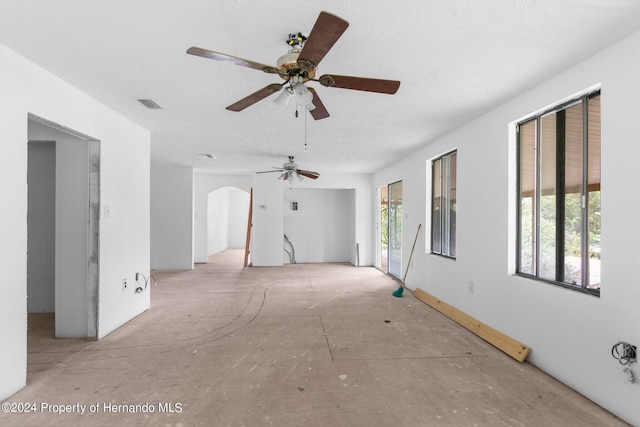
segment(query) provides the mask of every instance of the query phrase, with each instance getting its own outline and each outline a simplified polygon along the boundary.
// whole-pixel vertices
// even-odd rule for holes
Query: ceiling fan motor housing
[[[294,161],[294,157],[293,156],[289,156],[289,162],[283,164],[283,169],[288,170],[295,170],[297,169],[297,165]]]
[[[301,46],[294,46],[289,52],[281,56],[277,61],[277,67],[281,72],[280,76],[284,79],[287,80],[292,77],[297,76],[301,78],[303,82],[314,79],[316,75],[316,66],[309,61],[303,60],[298,61],[299,55],[302,49]]]

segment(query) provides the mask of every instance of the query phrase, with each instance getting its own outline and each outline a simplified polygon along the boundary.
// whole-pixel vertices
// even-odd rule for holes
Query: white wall
[[[349,243],[350,251],[349,262],[356,265],[358,260],[356,253],[356,243],[360,249],[359,266],[374,266],[375,249],[374,230],[376,214],[375,199],[375,190],[372,186],[372,175],[366,174],[324,174],[316,180],[305,179],[294,184],[294,193],[298,189],[312,188],[321,189],[340,189],[353,190],[351,195],[354,199],[353,208],[349,213],[345,212],[344,220],[347,224],[353,220],[354,228],[354,240]]]
[[[251,247],[251,260],[255,266],[275,266],[282,265],[283,209],[283,191],[289,191],[288,185],[277,181],[274,177],[267,174],[248,176],[219,175],[196,171],[194,185],[194,231],[193,235],[194,249],[194,262],[199,263],[206,263],[210,253],[227,248],[213,244],[215,231],[210,230],[208,222],[211,218],[207,211],[212,207],[209,201],[209,194],[219,189],[230,188],[229,199],[230,206],[235,205],[232,212],[239,212],[248,201],[246,194],[253,188],[254,193],[253,208],[253,223]],[[316,181],[307,179],[295,184],[295,188],[354,189],[354,208],[347,216],[353,218],[355,233],[354,241],[348,243],[352,247],[348,261],[356,265],[355,243],[360,243],[360,265],[373,265],[374,253],[373,239],[371,232],[374,215],[371,211],[374,193],[371,189],[371,175],[361,174],[346,174],[344,175],[324,175]],[[227,247],[244,247],[246,235],[246,214],[229,215],[228,229],[229,233]],[[227,242],[226,235],[221,238]],[[267,210],[260,207],[266,206]]]
[[[283,229],[284,213],[283,208],[285,193],[291,191],[291,186],[287,183],[283,183],[268,174],[259,174],[254,177],[253,227],[252,238],[252,254],[255,265],[264,265],[277,266],[283,263]],[[294,180],[293,189],[294,193],[300,189],[344,189],[353,190],[354,207],[344,220],[346,224],[354,224],[354,238],[348,245],[350,249],[348,261],[355,265],[357,261],[356,250],[356,242],[360,248],[360,265],[373,265],[375,247],[372,233],[374,213],[372,211],[374,192],[371,188],[371,175],[365,174],[352,174],[336,175],[323,174],[317,180],[305,179],[301,181]],[[294,242],[297,252],[298,245],[306,245],[309,237]],[[267,209],[262,209],[261,206],[267,205]],[[271,207],[277,205],[275,209]]]
[[[55,186],[56,160],[55,141],[35,142],[29,142],[28,149],[28,260],[27,306],[28,312],[38,312],[51,313],[55,311]]]
[[[245,192],[254,191],[253,210],[253,224],[251,244],[251,259],[254,266],[280,266],[283,262],[283,191],[290,191],[288,185],[278,181],[268,174],[259,174],[252,176],[228,176],[197,172],[195,176],[194,193],[194,236],[195,262],[206,263],[208,258],[209,235],[207,227],[208,194],[218,189],[229,187],[234,187]],[[354,208],[347,216],[353,218],[355,233],[354,241],[350,242],[351,249],[348,261],[356,265],[355,243],[360,243],[360,265],[373,265],[374,253],[373,237],[371,232],[374,215],[371,210],[374,192],[371,188],[371,175],[363,174],[347,174],[343,175],[323,175],[317,180],[306,179],[295,183],[294,188],[337,189],[353,189]],[[236,237],[229,236],[229,247],[244,247],[245,231],[237,233]],[[237,221],[244,224],[247,220],[241,215],[230,217],[230,221]],[[229,225],[230,230],[239,230],[240,226]]]
[[[56,140],[56,259],[56,302],[55,333],[58,338],[86,338],[88,334],[87,280],[88,276],[88,226],[89,200],[88,143],[68,135],[60,135]]]
[[[253,181],[253,203],[251,243],[251,259],[253,266],[283,266],[283,185],[268,174],[255,174]]]
[[[337,189],[309,189],[295,188],[291,190],[285,190],[283,211],[284,221],[284,233],[294,245],[296,261],[300,263],[309,262],[350,262],[355,245],[355,190]],[[297,202],[298,210],[292,210],[292,202]],[[289,262],[289,257],[283,252],[285,264]]]
[[[637,214],[640,210],[640,195],[634,187],[640,180],[638,133],[634,126],[640,116],[640,32],[451,133],[427,145],[402,161],[374,175],[374,187],[403,179],[404,222],[403,251],[409,253],[417,224],[425,226],[407,277],[407,286],[412,289],[419,287],[531,347],[529,361],[604,407],[635,425],[640,425],[640,383],[628,383],[621,366],[610,354],[611,348],[620,339],[640,346],[639,311],[640,288],[635,267],[640,256],[640,228],[637,224]],[[515,156],[514,141],[510,139],[510,123],[598,83],[602,84],[602,290],[599,298],[545,283],[515,276],[513,268],[515,241]],[[458,155],[457,261],[425,253],[425,237],[429,236],[429,206],[427,202],[429,159],[456,148]],[[475,282],[472,293],[468,281]],[[638,365],[631,368],[639,375]]]
[[[101,204],[110,206],[110,217],[101,217],[100,225],[99,276],[99,339],[149,307],[149,291],[135,295],[133,285],[127,292],[123,292],[121,282],[124,277],[133,283],[136,271],[149,274],[149,161],[150,135],[148,131],[102,105],[76,89],[0,44],[0,114],[3,123],[0,138],[0,194],[3,200],[11,200],[11,209],[5,209],[0,224],[0,257],[3,263],[3,278],[0,289],[0,342],[11,343],[0,351],[0,399],[6,398],[25,385],[26,380],[27,280],[27,122],[30,113],[101,140],[100,162],[101,172],[100,182]]]
[[[192,168],[186,167],[168,167],[152,166],[151,171],[151,268],[157,270],[177,270],[192,269],[194,257],[193,240],[194,221],[193,198],[194,173]]]
[[[193,201],[194,205],[194,232],[192,237],[194,244],[194,261],[197,263],[205,263],[208,261],[209,249],[209,237],[207,217],[209,194],[219,189],[227,187],[232,187],[241,190],[246,193],[250,192],[252,185],[252,176],[246,176],[220,175],[200,172],[196,172],[194,180],[194,197]],[[240,214],[238,220],[246,225],[247,217]],[[244,241],[243,239],[240,247],[244,248]],[[231,239],[229,243],[231,246]]]

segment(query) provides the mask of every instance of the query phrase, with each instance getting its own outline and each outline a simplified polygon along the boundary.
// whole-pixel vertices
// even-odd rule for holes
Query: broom
[[[401,283],[401,286],[395,291],[391,294],[395,297],[402,297],[404,288],[405,286],[405,281],[411,261],[412,257],[415,247],[419,234],[421,226],[421,224],[419,224],[417,231],[409,258],[406,270]]]

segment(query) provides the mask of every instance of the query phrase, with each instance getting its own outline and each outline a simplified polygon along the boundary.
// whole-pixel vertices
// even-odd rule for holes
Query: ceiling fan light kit
[[[293,91],[295,95],[296,99],[296,104],[302,106],[308,106],[312,103],[313,95],[306,87],[303,82],[298,82],[293,85]]]
[[[274,103],[286,109],[292,98],[295,98],[296,105],[300,107],[305,107],[309,111],[316,109],[312,102],[314,97],[313,93],[308,89],[300,78],[295,77],[287,82],[289,85],[284,87],[281,93],[274,99]]]
[[[289,87],[286,87],[274,100],[273,102],[277,105],[283,108],[286,108],[294,96],[293,89]]]
[[[322,86],[389,94],[395,94],[400,85],[400,81],[336,75],[323,75],[316,79],[317,67],[320,62],[341,36],[349,25],[347,21],[323,10],[319,15],[308,37],[304,36],[300,33],[290,34],[287,43],[291,48],[287,53],[278,58],[276,67],[197,47],[192,47],[187,50],[188,54],[226,62],[272,74],[277,74],[286,82],[270,84],[225,108],[231,111],[238,112],[285,88],[273,102],[283,107],[288,105],[293,96],[296,100],[296,105],[305,107],[316,121],[330,116],[315,90],[306,86],[309,81],[319,82]]]

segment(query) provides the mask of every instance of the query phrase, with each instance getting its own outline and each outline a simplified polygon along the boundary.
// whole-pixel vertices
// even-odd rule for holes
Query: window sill
[[[596,289],[583,288],[576,285],[572,285],[567,283],[561,282],[545,279],[530,275],[522,273],[516,273],[515,276],[521,277],[539,282],[541,282],[552,285],[575,291],[581,293],[594,296],[596,297],[600,297],[600,288]]]

